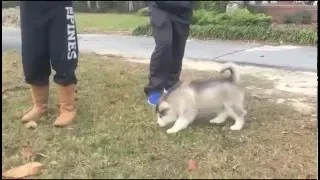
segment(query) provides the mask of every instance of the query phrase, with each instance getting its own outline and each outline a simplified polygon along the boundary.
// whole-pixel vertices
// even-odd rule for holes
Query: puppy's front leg
[[[232,130],[241,130],[242,129],[244,125],[244,121],[243,117],[238,117],[236,116],[234,117],[235,121],[234,125],[233,125],[229,128]]]
[[[167,130],[167,133],[170,134],[176,133],[183,129],[187,128],[189,124],[189,121],[183,118],[179,118],[171,128]]]
[[[189,111],[188,113],[182,116],[180,116],[173,126],[169,129],[167,131],[168,134],[171,134],[179,132],[179,131],[184,129],[187,128],[190,123],[193,122],[194,119],[196,115],[196,112],[194,111]]]

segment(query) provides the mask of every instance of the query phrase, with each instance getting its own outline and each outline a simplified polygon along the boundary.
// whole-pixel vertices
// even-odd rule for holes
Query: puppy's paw
[[[209,123],[214,124],[219,124],[223,122],[223,119],[219,118],[215,118],[211,120],[210,119]]]
[[[230,128],[230,130],[241,130],[243,126],[237,125],[232,125]]]
[[[171,128],[167,130],[167,133],[170,134],[174,134],[178,132],[176,129]]]
[[[215,120],[216,119],[211,119],[209,122],[209,123],[214,124],[216,123]]]

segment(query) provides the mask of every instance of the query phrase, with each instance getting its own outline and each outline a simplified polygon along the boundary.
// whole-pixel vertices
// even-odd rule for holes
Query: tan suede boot
[[[33,108],[26,114],[22,117],[22,122],[36,121],[40,119],[41,117],[47,113],[48,107],[49,86],[50,85],[44,85],[46,86],[31,86],[31,91],[33,102]]]
[[[59,116],[53,124],[55,126],[61,126],[59,127],[65,126],[69,124],[74,120],[76,116],[75,97],[75,86],[73,83],[72,85],[64,86],[59,85],[58,89],[59,93],[60,107],[60,114]]]

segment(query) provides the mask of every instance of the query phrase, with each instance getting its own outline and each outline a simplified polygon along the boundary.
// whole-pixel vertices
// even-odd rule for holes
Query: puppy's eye
[[[160,111],[159,112],[159,116],[160,118],[164,116],[166,116],[166,115],[168,111],[168,109],[164,109]]]

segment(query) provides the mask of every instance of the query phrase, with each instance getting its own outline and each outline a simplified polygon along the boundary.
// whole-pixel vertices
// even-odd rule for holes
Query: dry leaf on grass
[[[35,175],[41,173],[41,169],[43,166],[44,165],[38,162],[32,162],[21,166],[13,168],[2,174],[3,177],[8,178],[23,178],[23,177]]]
[[[187,166],[187,170],[189,171],[193,171],[197,169],[198,167],[197,162],[194,160],[189,160]]]

